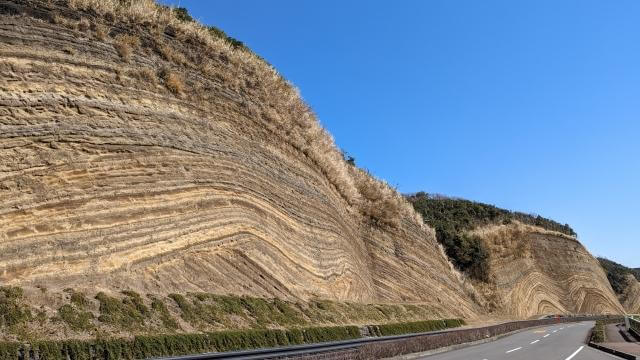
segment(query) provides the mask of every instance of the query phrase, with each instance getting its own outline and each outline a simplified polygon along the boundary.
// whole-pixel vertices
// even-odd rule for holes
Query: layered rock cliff
[[[428,302],[441,316],[472,316],[477,310],[437,244],[432,230],[424,226],[403,198],[383,183],[347,164],[295,90],[258,56],[197,24],[178,20],[170,10],[145,0],[131,2],[14,0],[2,2],[0,20],[0,283],[9,285],[118,291],[127,288],[146,294],[197,291],[295,299],[323,298],[364,302]]]
[[[623,292],[620,296],[620,300],[625,309],[627,313],[636,314],[640,314],[640,283],[634,275],[629,274],[626,276],[627,286]]]
[[[636,269],[630,268],[609,259],[600,257],[598,259],[614,291],[627,312],[630,313],[640,313],[640,284],[637,279],[640,279],[640,272]]]
[[[419,303],[436,317],[474,317],[487,310],[521,317],[554,312],[615,313],[622,309],[592,257],[575,239],[531,229],[493,227],[477,231],[492,248],[490,285],[476,284],[478,291],[454,269],[436,240],[434,230],[424,225],[405,199],[385,184],[345,162],[328,135],[294,89],[272,67],[250,51],[216,31],[176,17],[172,11],[145,0],[127,2],[82,0],[7,0],[0,7],[0,284],[29,288],[28,295],[45,286],[49,294],[69,287],[93,295],[98,291],[115,293],[125,289],[154,294],[200,292],[282,298],[295,302],[322,299],[368,303],[382,302]]]
[[[479,286],[486,300],[487,307],[492,311],[511,314],[521,317],[528,317],[541,314],[594,313],[620,313],[624,311],[613,291],[598,261],[574,237],[533,226],[516,223],[505,225],[492,225],[474,230],[472,234],[477,235],[484,240],[490,251],[490,281]]]

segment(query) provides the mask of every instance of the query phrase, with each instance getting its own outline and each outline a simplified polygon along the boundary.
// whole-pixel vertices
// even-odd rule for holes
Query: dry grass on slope
[[[478,235],[485,239],[513,241],[523,234],[532,233],[556,236],[573,241],[577,241],[575,237],[559,232],[549,230],[539,227],[521,223],[516,221],[509,224],[496,224],[478,228],[471,231],[469,233],[474,235]]]
[[[137,37],[130,35],[119,35],[115,40],[114,45],[119,54],[125,62],[129,62],[132,54],[135,49],[139,46],[139,40]]]
[[[490,252],[492,255],[508,253],[518,258],[524,258],[530,256],[531,247],[523,240],[527,234],[536,234],[547,235],[568,240],[573,243],[577,242],[576,238],[565,234],[514,221],[509,224],[498,224],[480,227],[468,232],[471,235],[477,236],[489,245]]]
[[[158,5],[152,0],[135,0],[124,2],[117,0],[65,0],[69,8],[96,14],[107,21],[117,19],[117,23],[127,23],[151,28],[160,40],[166,32],[196,50],[187,55],[157,39],[156,50],[162,57],[178,66],[186,66],[212,77],[220,78],[233,88],[251,96],[246,105],[249,112],[261,120],[261,125],[281,137],[315,163],[347,202],[358,209],[361,214],[371,219],[371,223],[381,226],[398,226],[402,218],[409,218],[422,226],[421,218],[400,194],[385,183],[374,178],[362,170],[354,169],[344,161],[342,153],[337,149],[331,136],[322,128],[312,111],[302,100],[297,89],[279,75],[273,67],[244,47],[239,47],[216,32],[196,22],[180,20],[172,9]],[[137,48],[138,40],[126,34],[119,34],[112,43],[124,61],[128,61]],[[177,94],[192,90],[177,74],[165,71],[165,84],[170,91]],[[106,38],[107,28],[104,24],[94,24],[96,39]],[[231,65],[221,71],[219,63],[209,60],[222,58]]]

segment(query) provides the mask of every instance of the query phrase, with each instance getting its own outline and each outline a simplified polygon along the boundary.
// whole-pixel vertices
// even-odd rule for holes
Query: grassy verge
[[[18,360],[20,352],[28,353],[30,348],[40,360],[64,360],[71,359],[78,360],[93,359],[137,359],[155,357],[193,354],[207,352],[217,352],[283,346],[360,338],[359,328],[354,326],[341,326],[280,330],[276,329],[231,331],[196,334],[181,334],[137,336],[131,339],[85,340],[45,341],[32,343],[28,345],[17,343],[0,343],[0,360]]]
[[[428,305],[412,304],[365,304],[315,299],[307,302],[255,297],[193,293],[163,295],[141,294],[131,291],[88,293],[77,289],[67,288],[61,293],[50,290],[45,292],[35,288],[0,287],[0,359],[18,359],[20,355],[41,360],[54,359],[82,360],[87,359],[129,359],[271,347],[361,338],[361,324],[382,324],[369,326],[363,332],[374,336],[395,335],[439,330],[462,325],[462,320],[424,320],[436,316]],[[36,307],[34,299],[46,304]]]
[[[290,329],[258,329],[187,334],[144,335],[136,336],[131,339],[62,340],[58,341],[42,341],[25,344],[14,342],[0,343],[0,360],[18,360],[21,352],[27,354],[30,350],[39,360],[52,360],[127,359],[134,359],[192,354],[208,352],[219,352],[315,343],[333,341],[356,339],[361,337],[360,329],[355,326],[335,326],[331,327],[317,327]],[[410,322],[368,326],[370,333],[377,336],[395,335],[440,330],[463,325],[465,321],[456,319]]]
[[[141,294],[128,290],[116,292],[93,294],[70,288],[61,293],[51,290],[44,293],[37,289],[23,289],[15,287],[0,287],[0,341],[30,342],[34,339],[57,340],[61,338],[87,338],[87,334],[99,334],[103,338],[121,337],[125,334],[152,335],[158,334],[207,333],[233,330],[287,328],[305,328],[321,326],[336,326],[420,322],[437,316],[430,306],[421,304],[367,304],[324,300],[288,301],[275,298],[263,298],[203,293],[192,293],[163,295],[153,294]],[[31,305],[38,302],[45,305]]]
[[[607,322],[605,321],[596,321],[594,328],[592,330],[590,341],[594,343],[601,343],[606,342],[605,324],[606,326]]]

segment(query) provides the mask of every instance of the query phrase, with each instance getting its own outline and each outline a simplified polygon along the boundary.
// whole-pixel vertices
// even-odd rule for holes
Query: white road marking
[[[523,348],[521,347],[520,347],[507,351],[505,352],[508,353],[509,353],[520,350],[521,349]],[[569,360],[568,358],[567,360]]]
[[[558,330],[563,330],[565,328],[563,327]]]
[[[536,340],[532,342],[529,344],[534,344],[540,341],[541,340]]]
[[[570,360],[574,358],[582,349],[583,351],[584,346],[582,346],[578,349],[571,355],[567,358],[564,360]]]
[[[542,337],[545,338],[549,336],[550,336],[550,334],[546,334],[546,335]]]
[[[559,330],[554,330],[553,333],[555,333]]]

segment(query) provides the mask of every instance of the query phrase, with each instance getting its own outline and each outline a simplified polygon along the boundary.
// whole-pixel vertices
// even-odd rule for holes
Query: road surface
[[[585,342],[590,329],[594,326],[594,322],[582,322],[534,328],[491,342],[444,353],[419,358],[429,360],[563,360],[610,360],[619,358],[588,347]]]

